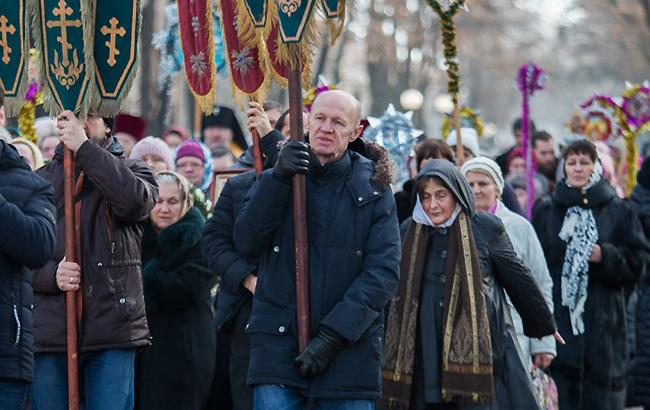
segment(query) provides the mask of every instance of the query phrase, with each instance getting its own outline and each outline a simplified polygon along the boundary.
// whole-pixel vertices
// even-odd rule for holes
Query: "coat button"
[[[363,196],[362,198],[361,196],[357,198],[358,202],[364,201],[363,200]]]
[[[447,229],[445,228],[441,228],[440,230],[439,228],[439,233],[442,235],[446,235],[447,233]]]
[[[359,257],[362,256],[362,251],[360,250],[356,250],[355,254]]]
[[[274,246],[273,251],[273,252],[278,253],[280,249],[279,246]]]
[[[447,250],[443,250],[440,252],[440,256],[443,258],[446,258],[447,256]]]
[[[246,323],[245,330],[248,330],[250,326],[250,323],[248,323],[247,325]]]
[[[34,305],[32,303],[30,306],[30,310],[33,310],[34,309]]]
[[[278,330],[280,333],[284,333],[286,330],[285,326],[280,326],[278,329]]]
[[[100,261],[98,264],[97,262],[97,267],[100,268],[104,267],[103,266],[103,265]]]
[[[126,299],[124,298],[120,298],[119,301],[120,304],[122,304],[126,303]]]
[[[587,205],[589,202],[587,198],[583,198],[583,204]]]
[[[375,195],[375,196],[379,194],[377,191],[373,191],[373,195]]]
[[[440,301],[439,304],[440,307],[444,307],[444,302],[442,301]]]

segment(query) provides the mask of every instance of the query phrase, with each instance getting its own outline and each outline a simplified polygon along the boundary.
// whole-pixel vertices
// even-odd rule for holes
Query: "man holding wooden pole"
[[[309,125],[309,146],[301,141],[291,141],[281,151],[275,167],[264,172],[251,189],[235,223],[234,242],[239,251],[251,257],[262,257],[248,330],[252,334],[248,383],[254,386],[254,409],[303,409],[308,397],[334,408],[371,409],[380,391],[380,369],[383,344],[383,311],[395,290],[399,279],[400,240],[394,200],[390,188],[389,170],[348,149],[348,145],[357,139],[360,133],[360,104],[354,97],[344,91],[329,91],[319,95],[313,105]],[[292,179],[297,175],[305,175],[309,266],[309,341],[301,353],[299,348],[296,288],[292,193]]]
[[[53,161],[38,171],[40,175],[53,184],[58,212],[57,246],[51,260],[34,274],[34,334],[35,372],[31,410],[68,408],[68,391],[66,357],[66,292],[81,292],[80,317],[78,315],[79,385],[88,404],[91,400],[93,409],[127,410],[133,408],[135,349],[149,344],[141,277],[140,252],[143,225],[157,200],[157,188],[151,171],[144,163],[125,158],[121,147],[111,132],[111,120],[92,113],[82,122],[71,111],[64,111],[57,117],[60,143]],[[76,231],[78,238],[77,262],[68,262],[64,251],[63,170],[63,149],[72,150],[76,166],[74,174]]]

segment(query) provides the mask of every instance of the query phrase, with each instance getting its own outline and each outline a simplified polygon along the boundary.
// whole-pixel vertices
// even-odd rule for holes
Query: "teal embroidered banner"
[[[277,0],[277,7],[279,19],[281,38],[284,43],[297,43],[301,41],[305,31],[314,30],[312,22],[314,7],[316,0]]]
[[[0,9],[0,85],[5,91],[5,106],[8,117],[16,116],[23,102],[27,84],[25,77],[25,71],[28,63],[27,38],[27,16],[25,0],[2,1]]]

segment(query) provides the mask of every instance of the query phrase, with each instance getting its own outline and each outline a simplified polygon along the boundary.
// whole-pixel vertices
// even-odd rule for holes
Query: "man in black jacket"
[[[260,259],[252,312],[246,329],[251,333],[250,360],[247,383],[254,386],[254,406],[255,410],[276,409],[301,409],[307,405],[307,398],[315,398],[317,408],[359,410],[372,409],[380,393],[380,370],[383,347],[383,310],[396,290],[399,278],[400,241],[396,209],[388,178],[378,178],[379,167],[371,160],[347,149],[348,145],[357,139],[361,131],[359,102],[347,92],[336,90],[319,94],[312,107],[309,123],[309,145],[296,141],[288,143],[280,152],[276,165],[256,180],[239,212],[233,233],[236,248],[248,257]],[[294,245],[291,177],[298,173],[306,174],[309,273],[310,277],[310,340],[303,352],[298,351],[297,334]]]
[[[47,262],[53,252],[55,240],[54,198],[51,185],[35,174],[20,156],[14,147],[0,139],[0,311],[3,315],[0,321],[0,409],[20,409],[25,408],[29,385],[32,381],[34,362],[32,346],[32,275],[28,269],[39,268]],[[0,89],[0,127],[4,127],[3,95]]]
[[[221,277],[221,287],[216,299],[216,321],[218,358],[227,358],[233,409],[238,410],[252,409],[252,390],[246,383],[246,375],[249,359],[250,334],[244,331],[251,311],[252,299],[255,289],[258,264],[257,260],[243,256],[235,249],[233,241],[233,229],[236,218],[246,194],[255,181],[255,171],[249,171],[229,179],[219,197],[214,209],[213,216],[206,222],[202,244],[204,257],[209,267]],[[274,165],[277,155],[277,144],[285,138],[280,132],[273,129],[265,112],[259,104],[251,103],[248,113],[248,126],[257,130],[261,138],[260,145],[265,159],[264,164],[266,169]],[[215,408],[224,402],[223,386],[223,369],[216,369],[211,398]],[[252,146],[239,159],[251,159],[244,165],[253,166]]]

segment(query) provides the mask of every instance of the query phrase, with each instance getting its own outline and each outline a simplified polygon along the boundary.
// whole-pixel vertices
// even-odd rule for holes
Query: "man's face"
[[[208,127],[203,131],[204,141],[206,146],[210,149],[218,145],[223,145],[228,146],[231,142],[233,138],[234,134],[232,129],[223,127]]]
[[[43,157],[44,161],[50,161],[54,157],[56,148],[59,142],[58,136],[49,136],[41,141],[40,147]]]
[[[193,184],[196,187],[200,187],[203,178],[204,168],[204,162],[198,158],[194,157],[187,156],[177,160],[176,165],[176,172],[177,172],[187,178],[189,182]]]
[[[180,134],[173,132],[169,132],[164,138],[164,142],[172,149],[174,149],[181,145],[183,141],[182,137]]]
[[[538,166],[543,169],[549,169],[555,166],[555,155],[554,148],[552,140],[538,140],[535,144],[534,150]]]
[[[312,107],[309,123],[309,140],[312,151],[322,164],[337,160],[347,148],[348,144],[353,141],[359,136],[361,129],[359,123],[359,108],[355,104],[353,97],[340,92],[327,92],[319,95]]]
[[[212,158],[213,170],[216,171],[220,171],[225,170],[231,167],[234,163],[233,159],[231,155],[223,155],[225,156],[214,158]]]
[[[118,140],[123,149],[126,156],[129,156],[136,142],[135,138],[129,134],[121,132],[115,134],[116,139]]]
[[[522,142],[522,133],[521,129],[515,129],[513,134],[515,138],[515,142],[517,146],[520,146]]]
[[[84,129],[87,137],[93,141],[97,143],[102,141],[106,138],[106,133],[110,131],[110,130],[105,123],[102,117],[96,113],[90,112],[84,122]]]

